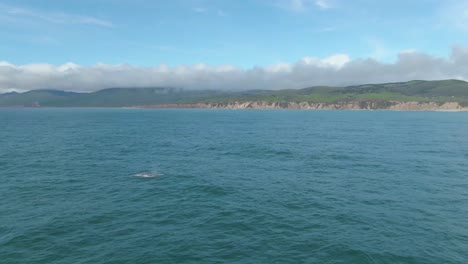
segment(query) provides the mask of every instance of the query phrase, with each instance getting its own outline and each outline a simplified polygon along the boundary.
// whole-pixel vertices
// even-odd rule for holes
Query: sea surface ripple
[[[0,109],[0,263],[327,263],[468,263],[468,113],[361,111],[268,111],[116,109]]]

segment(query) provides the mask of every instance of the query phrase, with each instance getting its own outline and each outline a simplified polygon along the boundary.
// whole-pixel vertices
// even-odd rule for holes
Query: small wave
[[[153,178],[161,176],[163,174],[157,173],[152,173],[145,172],[141,173],[137,173],[133,175],[134,177],[147,178]]]

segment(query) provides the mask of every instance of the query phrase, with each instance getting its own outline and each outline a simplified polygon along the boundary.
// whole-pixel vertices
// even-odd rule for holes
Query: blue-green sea
[[[468,113],[454,112],[330,111],[256,110],[96,109],[0,109],[0,263],[133,263],[468,263]]]

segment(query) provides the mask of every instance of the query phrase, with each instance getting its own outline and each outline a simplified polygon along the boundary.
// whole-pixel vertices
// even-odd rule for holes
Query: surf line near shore
[[[382,101],[347,101],[332,103],[320,103],[298,102],[276,102],[254,101],[249,101],[247,102],[210,103],[178,104],[168,104],[146,105],[141,105],[126,107],[125,108],[163,108],[204,109],[256,109],[260,110],[277,109],[315,110],[383,110],[406,111],[468,111],[468,106],[464,106],[457,102],[446,102],[442,103],[436,102],[420,102]]]

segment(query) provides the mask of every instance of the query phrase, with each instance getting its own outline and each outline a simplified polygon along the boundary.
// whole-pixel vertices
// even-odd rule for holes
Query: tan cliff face
[[[288,109],[311,110],[398,110],[403,111],[414,110],[425,111],[423,110],[436,111],[468,111],[468,107],[460,105],[460,103],[456,102],[437,103],[435,102],[409,102],[387,101],[355,101],[331,103],[286,102],[248,101],[250,102],[209,103],[183,104],[167,104],[155,105],[133,106],[137,108],[189,108],[212,109]]]
[[[400,102],[388,108],[391,110],[441,110],[439,111],[446,110],[451,110],[468,111],[468,107],[464,107],[462,106],[457,102],[448,102],[440,104],[433,102],[422,103],[416,102]]]

